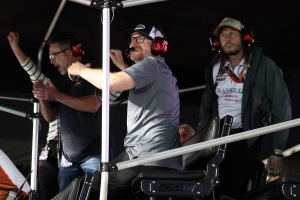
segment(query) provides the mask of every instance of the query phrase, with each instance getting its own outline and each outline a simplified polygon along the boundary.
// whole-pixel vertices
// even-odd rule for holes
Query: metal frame
[[[38,107],[35,106],[37,103],[35,99],[14,98],[12,97],[0,97],[0,99],[14,100],[23,101],[28,101],[33,103],[34,105],[34,112],[32,113],[27,113],[13,109],[7,107],[1,106],[0,105],[0,110],[8,113],[31,119],[33,122],[33,128],[32,147],[32,152],[31,167],[31,171],[34,172],[31,176],[31,183],[30,181],[31,190],[35,191],[37,186],[36,181],[37,175],[37,171],[38,143],[39,118],[42,118],[42,116],[39,112]]]

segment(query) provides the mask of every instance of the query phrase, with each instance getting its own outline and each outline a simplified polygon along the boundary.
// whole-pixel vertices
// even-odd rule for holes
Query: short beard
[[[226,52],[228,56],[230,56],[237,55],[240,51],[236,49],[236,50],[230,52]]]
[[[223,46],[221,47],[223,52],[227,55],[230,56],[236,55],[242,50],[236,46],[235,45],[236,49],[232,51],[225,51],[225,48]]]
[[[144,59],[140,56],[134,56],[136,57],[131,57],[131,61],[132,60],[136,63],[141,61]]]

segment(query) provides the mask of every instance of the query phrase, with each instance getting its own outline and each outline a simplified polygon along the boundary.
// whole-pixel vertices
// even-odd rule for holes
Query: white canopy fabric
[[[17,168],[6,154],[0,149],[0,194],[0,199],[4,199],[7,195],[9,191],[5,190],[1,190],[2,189],[16,189],[20,188],[23,184],[24,182],[26,183],[24,185],[22,189],[22,194],[23,198],[27,196],[30,190],[30,187],[27,181],[25,182],[25,181],[25,177],[22,174]]]

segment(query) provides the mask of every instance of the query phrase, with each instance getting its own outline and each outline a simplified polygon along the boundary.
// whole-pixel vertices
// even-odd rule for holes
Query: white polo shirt
[[[242,96],[243,92],[243,88],[244,82],[238,83],[234,82],[230,77],[225,70],[221,73],[219,72],[220,66],[220,61],[214,65],[213,70],[213,76],[214,84],[217,83],[216,91],[215,91],[218,97],[218,105],[219,117],[222,118],[228,115],[232,115],[233,119],[232,129],[242,128],[241,118]],[[229,67],[232,72],[238,77],[243,70],[243,78],[245,78],[249,65],[245,67],[244,64],[244,58],[233,70],[228,60],[224,65]]]

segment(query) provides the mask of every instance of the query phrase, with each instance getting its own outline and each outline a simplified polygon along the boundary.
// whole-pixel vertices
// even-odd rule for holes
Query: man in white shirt
[[[200,123],[197,130],[199,130],[206,126],[214,117],[219,116],[221,118],[227,115],[233,116],[233,122],[231,134],[242,132],[265,126],[272,123],[280,123],[291,119],[291,108],[289,94],[280,69],[276,65],[273,60],[264,55],[261,47],[250,46],[254,41],[254,36],[251,30],[245,28],[241,21],[236,17],[224,17],[213,29],[213,34],[211,38],[211,44],[213,49],[219,51],[211,63],[205,70],[205,76],[207,84],[204,94],[203,93],[200,109]],[[220,166],[220,189],[222,194],[232,197],[237,197],[241,186],[255,169],[255,160],[256,160],[264,141],[264,136],[239,141],[229,144],[225,159]],[[267,170],[270,169],[273,175],[277,175],[280,173],[282,161],[282,153],[284,149],[288,134],[288,130],[283,130],[272,133],[273,139],[273,152],[268,161]]]

